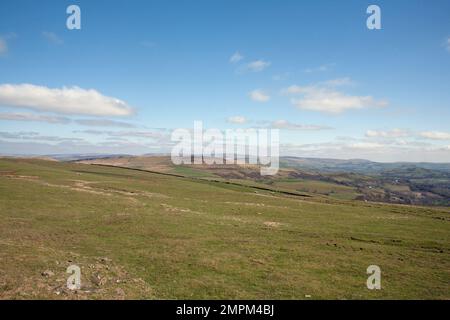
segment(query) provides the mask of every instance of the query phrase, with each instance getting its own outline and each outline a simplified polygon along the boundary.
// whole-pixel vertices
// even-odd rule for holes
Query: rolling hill
[[[168,156],[141,156],[137,157],[129,156],[107,156],[100,158],[82,159],[73,161],[89,164],[100,164],[177,174],[183,176],[196,177],[245,184],[251,183],[275,189],[288,189],[292,191],[322,195],[338,199],[421,205],[450,206],[450,164],[422,163],[378,163],[365,160],[342,160],[284,157],[280,159],[281,167],[277,175],[262,177],[259,173],[259,167],[254,165],[192,165],[174,166]]]
[[[93,299],[117,298],[176,299],[190,298],[237,299],[380,299],[449,299],[450,267],[450,208],[426,207],[365,202],[300,191],[286,186],[291,181],[261,181],[245,179],[228,179],[189,167],[172,168],[161,158],[154,158],[151,166],[146,163],[135,169],[69,162],[60,162],[35,159],[0,159],[0,298]],[[67,267],[73,264],[80,266],[82,287],[78,292],[65,289]],[[382,269],[382,290],[366,289],[367,267],[376,264]],[[333,187],[322,184],[314,187],[319,190]]]

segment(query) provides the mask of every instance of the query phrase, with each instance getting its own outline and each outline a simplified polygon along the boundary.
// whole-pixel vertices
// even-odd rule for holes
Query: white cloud
[[[236,52],[230,57],[229,62],[232,63],[236,63],[240,61],[244,58],[239,52]]]
[[[173,145],[168,145],[156,144],[152,141],[148,142],[138,142],[115,140],[110,140],[103,142],[96,143],[90,140],[88,141],[72,141],[50,142],[45,142],[25,140],[8,141],[0,139],[0,153],[3,155],[40,155],[63,154],[89,154],[93,155],[104,154],[129,154],[140,155],[153,152],[156,152],[160,154],[170,154]]]
[[[171,134],[167,132],[162,132],[157,130],[153,131],[113,131],[91,130],[85,130],[81,131],[74,131],[74,133],[80,133],[93,135],[97,136],[101,135],[105,135],[109,137],[119,138],[128,137],[134,138],[143,139],[144,141],[149,139],[157,143],[166,144],[174,144],[171,140]]]
[[[426,132],[422,132],[421,131],[420,136],[427,139],[438,140],[450,140],[450,133],[446,132],[432,131],[428,131]]]
[[[112,120],[106,119],[78,119],[80,120],[75,120],[76,123],[84,126],[103,127],[113,127],[130,128],[134,128],[137,126],[136,125],[126,122]]]
[[[7,41],[13,39],[17,37],[17,36],[15,33],[11,32],[11,33],[0,35],[0,56],[1,56],[7,53],[9,49]]]
[[[0,138],[4,139],[15,140],[25,140],[44,141],[53,142],[76,141],[81,141],[84,139],[73,137],[67,137],[69,138],[58,136],[46,136],[39,134],[41,133],[33,132],[0,132]]]
[[[450,53],[450,36],[446,41],[445,45],[448,52],[449,51]]]
[[[301,109],[331,113],[339,113],[353,109],[361,109],[372,106],[384,106],[387,104],[382,101],[376,101],[372,96],[355,96],[347,95],[337,91],[330,91],[315,90],[305,94],[305,98],[299,99],[293,99],[291,100],[294,105]]]
[[[349,145],[350,148],[363,149],[367,149],[382,148],[386,146],[384,145],[379,143],[367,142],[356,142],[358,143],[353,143]]]
[[[271,62],[266,61],[262,60],[258,60],[250,62],[246,65],[246,69],[253,72],[258,72],[262,71],[271,65]]]
[[[338,78],[322,82],[323,85],[334,87],[341,86],[349,86],[354,85],[354,82],[348,77],[344,77],[342,78]]]
[[[267,102],[270,98],[270,96],[263,91],[259,89],[258,89],[251,91],[249,94],[250,98],[254,101],[261,102]]]
[[[74,123],[85,126],[100,127],[110,127],[131,128],[135,128],[136,125],[126,122],[112,120],[106,119],[79,119],[73,120],[69,118],[61,116],[50,115],[30,113],[0,113],[0,120],[13,121],[45,122],[55,124],[63,124]]]
[[[63,40],[56,35],[55,33],[46,31],[43,31],[42,34],[43,37],[49,42],[53,44],[55,44],[59,45],[63,44]]]
[[[282,90],[282,93],[287,95],[290,94],[299,94],[304,93],[304,87],[302,87],[295,85],[293,85],[289,87]]]
[[[338,91],[330,85],[322,82],[321,84],[309,86],[301,86],[293,85],[281,91],[285,94],[292,95],[302,95],[302,98],[294,98],[290,100],[292,104],[301,109],[335,114],[354,109],[361,109],[369,107],[382,107],[387,105],[386,101],[374,99],[372,96],[359,96],[346,94]],[[331,83],[335,85],[337,84],[341,85],[349,82],[346,80],[335,81]]]
[[[317,67],[305,69],[304,72],[307,73],[320,72],[324,72],[330,70],[330,68],[335,64],[325,64]]]
[[[239,116],[232,116],[234,117],[230,117],[226,120],[230,123],[239,124],[243,124],[247,122],[247,119],[245,117]]]
[[[401,161],[412,162],[450,162],[450,149],[444,146],[425,144],[418,144],[412,141],[405,144],[388,144],[380,142],[374,142],[358,139],[354,139],[350,138],[320,143],[296,144],[281,144],[280,149],[281,156],[282,155],[342,159],[364,159],[383,162],[397,162]]]
[[[21,121],[45,122],[52,123],[69,123],[71,120],[65,117],[56,116],[48,115],[43,115],[28,113],[0,113],[0,120]]]
[[[67,114],[80,114],[100,116],[126,116],[133,113],[133,109],[123,101],[113,97],[105,96],[93,89],[83,89],[75,86],[70,88],[64,87],[61,89],[56,89],[29,84],[21,84],[17,85],[11,84],[2,84],[0,87],[0,105],[15,107],[21,107],[41,111],[46,111]]]
[[[291,130],[301,130],[310,131],[323,130],[332,129],[331,127],[318,125],[309,125],[292,123],[286,120],[277,120],[272,122],[270,125],[273,128]]]
[[[406,130],[396,128],[388,131],[374,130],[367,130],[365,135],[370,138],[374,137],[389,138],[397,138],[406,137],[410,136],[410,133]]]

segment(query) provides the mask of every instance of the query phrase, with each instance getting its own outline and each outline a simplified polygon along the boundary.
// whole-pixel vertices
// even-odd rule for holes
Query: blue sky
[[[176,128],[192,128],[195,120],[202,120],[205,128],[233,128],[266,127],[281,129],[282,154],[335,158],[363,158],[379,161],[419,161],[450,162],[450,1],[444,1],[203,1],[4,1],[0,1],[0,154],[99,153],[136,153],[167,152],[170,148],[170,131]],[[382,30],[369,30],[366,26],[367,8],[371,3],[381,7]],[[68,30],[66,9],[71,3],[81,7],[81,30]]]

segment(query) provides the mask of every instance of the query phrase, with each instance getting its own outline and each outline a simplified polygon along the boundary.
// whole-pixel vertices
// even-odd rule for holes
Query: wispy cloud
[[[448,52],[450,52],[450,36],[447,40],[446,38],[446,42],[445,45]]]
[[[387,103],[380,101],[376,101],[372,96],[349,96],[336,91],[330,91],[325,93],[315,92],[309,93],[305,99],[292,99],[292,104],[301,109],[315,111],[338,114],[351,109],[361,109],[373,106],[385,106]]]
[[[52,136],[48,136],[40,135],[39,133],[35,132],[0,132],[0,138],[11,140],[17,140],[40,141],[54,142],[75,141],[83,141],[83,139],[74,137],[70,137]]]
[[[358,139],[350,137],[343,139],[320,143],[294,144],[282,144],[280,147],[281,154],[309,157],[318,157],[340,159],[366,159],[374,161],[390,162],[401,161],[442,161],[446,162],[450,161],[450,148],[447,146],[434,145],[415,141],[409,141],[405,142],[400,140],[392,142],[378,141],[367,141],[367,139]]]
[[[240,61],[244,58],[239,52],[236,52],[230,57],[229,62],[232,63],[236,63]]]
[[[70,119],[65,117],[48,115],[44,115],[29,113],[0,113],[0,120],[19,121],[43,122],[51,123],[64,124],[69,123],[72,121]]]
[[[133,113],[133,109],[123,101],[113,97],[108,97],[93,89],[84,89],[76,87],[51,88],[29,84],[2,84],[0,87],[0,105],[33,109],[34,110],[52,112],[67,114],[79,114],[101,116],[126,116]]]
[[[355,85],[355,83],[351,78],[347,77],[341,77],[343,78],[339,78],[328,80],[320,83],[323,85],[333,87],[346,86],[350,86]]]
[[[264,70],[270,66],[271,64],[271,62],[260,59],[261,60],[256,60],[249,63],[245,66],[245,70],[252,72],[260,72]]]
[[[110,137],[119,138],[127,137],[134,138],[138,138],[138,140],[149,140],[149,139],[153,142],[159,143],[165,145],[169,144],[173,144],[171,140],[171,136],[170,132],[165,132],[160,130],[148,131],[113,131],[107,130],[109,131],[103,130],[84,130],[80,131],[74,131],[74,133],[79,133],[93,135],[97,136],[101,135]]]
[[[372,149],[381,148],[385,147],[385,145],[381,143],[373,142],[358,142],[354,143],[348,144],[348,147],[358,149]]]
[[[106,119],[78,119],[80,120],[75,120],[76,123],[84,126],[101,127],[110,127],[129,128],[134,128],[137,126],[133,124],[126,122],[112,120]]]
[[[249,95],[252,100],[258,102],[268,102],[266,101],[270,100],[270,96],[260,89],[256,89],[250,92],[249,91]]]
[[[335,114],[341,113],[348,110],[361,109],[371,107],[383,107],[387,105],[387,101],[374,99],[372,96],[360,96],[348,94],[339,91],[334,87],[346,84],[348,84],[350,80],[346,78],[332,80],[329,82],[323,82],[315,85],[305,86],[300,86],[294,85],[282,90],[282,93],[286,95],[300,95],[300,98],[292,98],[291,103],[300,109]]]
[[[319,67],[308,68],[303,71],[306,73],[323,72],[330,70],[334,65],[335,64],[333,64],[325,64],[318,66]]]
[[[411,133],[407,130],[395,128],[395,129],[390,130],[386,131],[380,130],[367,130],[365,136],[371,138],[402,138],[411,136]]]
[[[43,37],[49,42],[53,44],[60,45],[64,43],[64,41],[54,33],[53,32],[43,31],[42,34]]]
[[[446,141],[450,141],[450,132],[434,131],[427,131],[419,132],[407,129],[402,129],[396,128],[389,130],[367,130],[365,136],[368,141],[373,141],[380,142],[391,145],[396,145],[421,146],[421,147],[430,145],[430,142],[423,142],[424,139],[428,140],[432,140],[445,142]]]
[[[434,140],[450,140],[450,133],[448,132],[432,131],[428,131],[426,132],[421,132],[420,135],[423,138]]]
[[[170,153],[172,145],[155,144],[153,141],[147,142],[145,141],[137,142],[121,140],[119,136],[111,140],[96,143],[96,142],[84,140],[76,141],[69,140],[61,141],[32,141],[26,140],[22,141],[18,140],[11,141],[0,139],[0,152],[4,155],[40,155],[63,154],[137,154],[135,155],[152,152],[165,153]]]
[[[7,41],[16,37],[17,35],[14,33],[9,33],[5,35],[0,35],[0,57],[5,55],[9,50],[8,43]]]
[[[107,127],[130,128],[136,128],[137,126],[131,123],[106,119],[72,119],[67,117],[51,115],[31,113],[9,113],[5,112],[0,114],[0,120],[13,121],[40,122],[44,122],[54,124],[62,124],[75,123],[79,125],[85,126],[96,127]]]
[[[268,126],[271,128],[290,130],[299,131],[311,131],[328,130],[333,129],[332,127],[319,125],[302,124],[294,123],[290,122],[286,120],[278,120],[270,122]]]
[[[247,119],[245,117],[241,116],[232,116],[234,117],[229,117],[227,120],[227,122],[235,124],[243,124],[247,122]]]

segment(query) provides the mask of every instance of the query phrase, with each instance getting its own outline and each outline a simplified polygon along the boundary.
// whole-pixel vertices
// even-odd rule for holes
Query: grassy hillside
[[[416,205],[450,206],[450,164],[420,163],[377,163],[364,160],[341,160],[286,157],[280,159],[281,167],[276,175],[261,177],[259,167],[254,165],[192,165],[174,166],[168,156],[112,156],[110,157],[83,159],[80,163],[110,165],[169,173],[191,177],[217,179],[224,181],[230,181],[248,184],[250,182],[271,187],[288,189],[292,191],[324,195],[338,199],[357,200]]]
[[[445,209],[358,202],[317,195],[303,196],[196,178],[186,178],[126,169],[74,163],[66,163],[37,160],[0,159],[0,298],[46,298],[50,299],[85,298],[120,298],[177,299],[186,298],[303,299],[309,296],[313,299],[450,298],[450,210]],[[76,293],[65,289],[66,267],[72,264],[80,265],[82,272],[82,289]],[[373,264],[380,265],[382,272],[382,290],[372,292],[366,288],[366,268]],[[334,187],[318,183],[314,188],[321,189]]]

